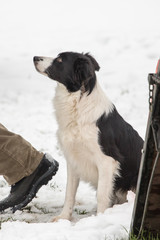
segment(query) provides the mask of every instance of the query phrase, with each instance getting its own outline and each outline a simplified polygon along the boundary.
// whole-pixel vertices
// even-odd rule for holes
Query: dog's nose
[[[43,61],[43,58],[41,57],[35,56],[33,59],[34,62]]]

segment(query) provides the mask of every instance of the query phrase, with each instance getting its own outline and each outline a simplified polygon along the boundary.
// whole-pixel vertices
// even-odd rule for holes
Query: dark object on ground
[[[13,213],[16,211],[21,209],[27,205],[28,203],[32,201],[38,191],[42,186],[47,184],[49,180],[53,179],[51,178],[56,174],[59,165],[57,161],[56,161],[50,156],[46,154],[45,154],[42,160],[36,170],[30,175],[22,179],[11,187],[11,190],[9,196],[0,202],[0,212],[1,212],[8,208],[12,208]],[[51,160],[53,161],[51,163],[50,159]]]
[[[142,156],[141,166],[140,168],[135,202],[132,219],[131,228],[131,234],[138,236],[141,240],[141,235],[146,236],[146,240],[149,234],[155,237],[160,236],[160,59],[157,65],[156,74],[149,74],[148,78],[149,82],[149,102],[150,108],[147,128],[145,141]]]

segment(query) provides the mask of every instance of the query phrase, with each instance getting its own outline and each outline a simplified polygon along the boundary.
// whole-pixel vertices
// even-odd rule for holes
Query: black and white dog
[[[58,136],[59,141],[67,162],[67,184],[65,201],[62,213],[53,220],[64,219],[71,219],[72,212],[75,200],[76,191],[80,180],[88,182],[97,189],[97,213],[104,212],[106,208],[116,203],[123,204],[126,200],[127,191],[131,190],[135,191],[137,180],[141,156],[141,150],[143,147],[143,141],[136,131],[121,117],[112,103],[105,95],[97,81],[95,71],[98,71],[100,67],[94,58],[90,55],[71,52],[60,53],[56,59],[45,57],[34,57],[34,63],[37,70],[41,73],[58,82],[54,103],[58,125],[59,125]]]

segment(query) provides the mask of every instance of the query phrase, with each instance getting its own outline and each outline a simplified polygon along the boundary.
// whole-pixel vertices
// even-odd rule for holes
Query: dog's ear
[[[72,80],[74,81],[74,86],[78,88],[76,89],[81,89],[81,92],[88,92],[88,96],[91,93],[96,83],[96,79],[95,70],[99,70],[99,66],[95,59],[89,55],[90,56],[83,55],[75,60],[74,65],[74,72]]]
[[[91,61],[94,67],[95,71],[99,71],[100,67],[96,60],[95,61],[95,57],[94,59],[89,53],[86,53],[85,56],[88,57]]]
[[[88,81],[86,82],[88,82],[90,78],[94,76],[94,69],[89,59],[86,58],[88,57],[80,57],[76,59],[74,63],[74,75],[76,76],[74,76],[76,80],[80,83]]]

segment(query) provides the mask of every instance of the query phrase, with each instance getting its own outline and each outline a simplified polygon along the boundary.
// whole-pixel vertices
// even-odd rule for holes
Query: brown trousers
[[[3,175],[7,182],[11,185],[17,182],[24,177],[30,175],[37,167],[42,159],[44,154],[40,152],[39,152],[28,142],[19,135],[16,134],[9,131],[1,124],[0,125],[0,175]]]

